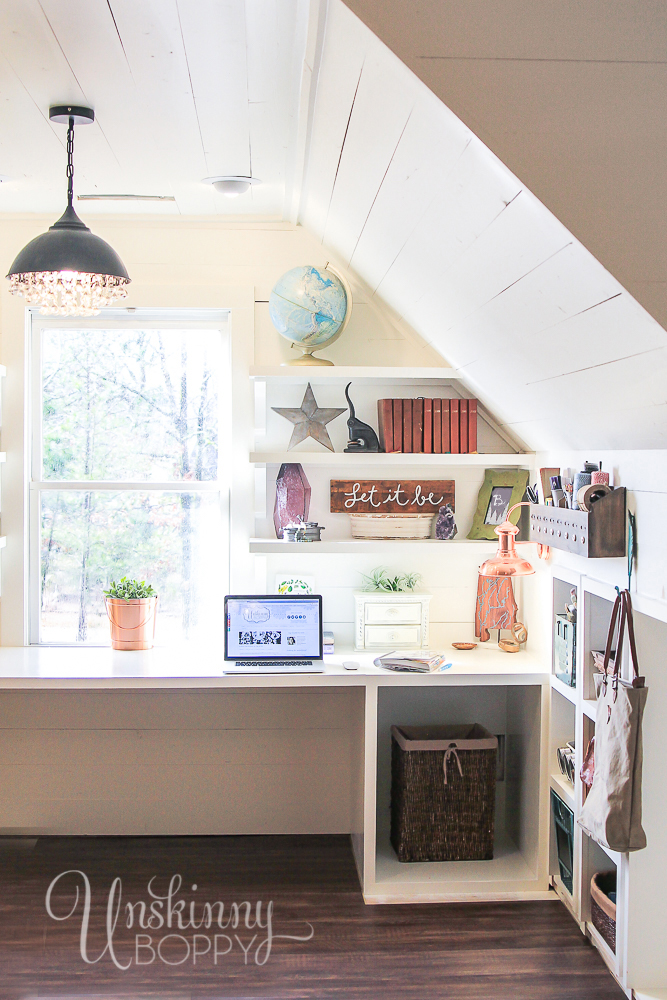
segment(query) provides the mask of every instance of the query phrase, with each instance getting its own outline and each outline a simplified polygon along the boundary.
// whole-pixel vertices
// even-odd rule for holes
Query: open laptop
[[[322,673],[324,669],[323,658],[322,601],[321,595],[227,595],[224,603],[225,623],[224,656],[226,674]]]

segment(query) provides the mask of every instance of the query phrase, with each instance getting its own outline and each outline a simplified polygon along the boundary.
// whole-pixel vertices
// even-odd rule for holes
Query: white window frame
[[[221,570],[226,573],[225,592],[229,583],[230,451],[232,419],[231,400],[231,309],[105,309],[96,317],[57,317],[43,316],[36,310],[30,310],[28,352],[29,421],[28,438],[28,580],[27,637],[29,645],[95,647],[94,643],[44,643],[40,642],[41,606],[41,492],[59,490],[104,490],[146,492],[170,491],[219,493],[225,541],[221,557]],[[41,358],[42,350],[42,332],[47,329],[87,329],[96,327],[107,329],[197,329],[218,330],[222,339],[219,403],[218,479],[207,481],[103,481],[43,480],[42,420],[43,410]]]

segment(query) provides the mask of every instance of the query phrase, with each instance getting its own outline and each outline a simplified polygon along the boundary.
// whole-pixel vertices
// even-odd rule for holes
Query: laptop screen
[[[321,596],[260,596],[225,597],[225,659],[321,659],[322,653]]]

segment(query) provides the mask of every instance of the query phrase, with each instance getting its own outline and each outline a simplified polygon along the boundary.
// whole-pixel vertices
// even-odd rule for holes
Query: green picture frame
[[[495,529],[496,523],[486,523],[491,500],[494,495],[500,500],[499,504],[505,511],[515,504],[523,500],[529,480],[530,471],[519,469],[486,469],[484,480],[478,495],[477,507],[468,539],[483,540],[497,540]],[[520,508],[513,512],[510,519],[514,524],[518,524],[524,508]],[[511,488],[511,496],[506,492]]]

